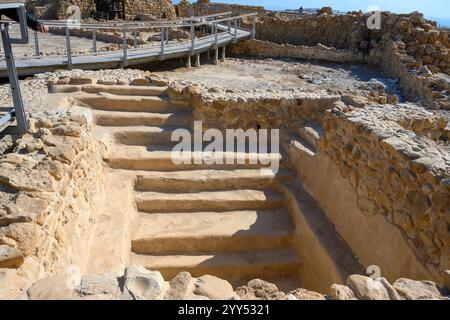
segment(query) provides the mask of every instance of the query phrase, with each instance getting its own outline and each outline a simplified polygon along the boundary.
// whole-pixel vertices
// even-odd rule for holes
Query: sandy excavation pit
[[[449,199],[450,177],[448,90],[444,63],[432,76],[422,77],[415,71],[389,72],[375,68],[368,53],[322,46],[281,45],[261,40],[246,40],[227,49],[234,56],[216,65],[207,63],[202,55],[202,67],[156,72],[127,69],[91,71],[73,70],[39,74],[21,83],[30,118],[30,132],[16,141],[3,136],[0,163],[0,299],[324,299],[353,300],[448,299],[450,267]],[[233,163],[175,162],[172,135],[178,129],[194,130],[194,121],[202,121],[202,130],[251,129],[279,130],[280,144],[277,154],[232,151],[215,155],[232,159]],[[267,171],[268,163],[252,162],[254,158],[279,160],[279,171]],[[81,278],[73,287],[66,286],[67,277],[76,272]],[[3,103],[10,99],[4,86],[0,90]],[[322,57],[320,61],[305,60],[312,52]],[[184,159],[194,159],[199,153],[186,153]],[[378,48],[388,51],[380,40]]]

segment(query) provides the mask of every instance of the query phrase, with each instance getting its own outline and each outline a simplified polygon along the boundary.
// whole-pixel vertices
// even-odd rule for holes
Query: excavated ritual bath
[[[166,87],[92,86],[89,92],[101,91],[101,95],[87,95],[79,99],[94,109],[95,135],[107,145],[105,187],[105,201],[101,216],[107,221],[98,224],[91,254],[93,272],[101,272],[117,268],[123,263],[143,265],[147,268],[160,271],[165,279],[170,279],[182,271],[189,271],[194,277],[209,274],[226,279],[236,284],[243,284],[254,278],[263,278],[293,289],[299,287],[297,258],[293,247],[294,227],[286,203],[286,198],[280,190],[280,184],[291,179],[294,174],[285,168],[278,174],[261,175],[260,164],[252,164],[247,160],[257,154],[233,153],[225,156],[247,159],[246,164],[177,164],[172,161],[171,152],[175,142],[171,142],[171,132],[178,128],[192,129],[192,109],[184,102],[170,100],[166,94]]]
[[[207,66],[189,71],[165,72],[124,85],[90,78],[60,78],[51,85],[48,101],[65,106],[69,112],[81,113],[93,125],[88,128],[95,141],[93,160],[101,155],[104,164],[102,170],[89,173],[101,177],[85,236],[74,232],[75,237],[88,238],[88,255],[70,251],[76,240],[61,246],[70,250],[58,261],[48,263],[49,270],[63,270],[69,260],[82,267],[83,274],[121,273],[128,265],[141,265],[150,270],[158,270],[167,281],[186,270],[196,278],[207,274],[228,280],[235,288],[256,277],[273,283],[286,292],[300,287],[327,294],[332,283],[344,284],[349,275],[370,273],[375,269],[390,281],[405,277],[419,280],[428,279],[442,283],[440,271],[445,264],[443,244],[448,233],[440,233],[441,212],[449,209],[444,204],[448,191],[443,183],[448,172],[448,131],[445,115],[428,111],[418,104],[403,101],[393,80],[379,75],[364,67],[333,64],[321,65],[285,60],[247,60],[229,59],[219,66]],[[193,133],[197,121],[202,121],[202,128],[223,132],[227,129],[279,129],[279,149],[269,144],[268,152],[258,153],[234,149],[217,153],[214,157],[233,161],[214,162],[198,161],[200,152],[188,152],[182,155],[185,162],[180,163],[181,155],[172,153],[177,141],[172,141],[172,134],[180,129]],[[418,215],[414,210],[427,210],[434,209],[430,221],[419,226],[436,242],[436,247],[425,246],[417,238]],[[426,181],[429,201],[426,207],[418,201],[406,204],[395,199],[420,199]],[[421,158],[435,156],[430,168]],[[38,133],[45,135],[44,122],[39,122]],[[55,144],[54,140],[41,138],[47,143]],[[87,223],[81,222],[80,228],[83,232]]]

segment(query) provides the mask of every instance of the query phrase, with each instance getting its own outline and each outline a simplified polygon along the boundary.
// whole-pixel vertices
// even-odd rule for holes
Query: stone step
[[[248,279],[293,276],[297,271],[297,261],[294,252],[290,250],[270,250],[264,251],[213,254],[193,255],[142,255],[131,253],[131,264],[136,264],[141,265],[151,270],[159,270],[165,279],[171,279],[180,272],[185,271],[189,272],[195,277],[199,277],[206,274],[212,275],[232,281],[239,279]]]
[[[135,253],[146,254],[208,253],[250,251],[286,248],[290,246],[293,235],[293,227],[289,212],[282,209],[276,210],[261,210],[214,212],[166,213],[144,214],[139,221],[137,229],[132,238],[132,249]]]
[[[184,154],[179,154],[168,151],[151,151],[152,147],[138,146],[124,146],[114,146],[110,147],[105,159],[111,168],[117,169],[138,170],[198,170],[207,169],[212,170],[235,169],[249,169],[268,168],[270,164],[261,164],[260,160],[267,161],[273,160],[275,166],[276,162],[281,160],[281,154],[259,154],[239,153],[231,152],[217,153],[209,163],[201,160],[206,158],[204,153],[194,152],[187,152]],[[222,163],[214,162],[215,159],[223,159]],[[231,163],[227,164],[225,160],[229,160]],[[193,163],[198,159],[200,163]]]
[[[110,111],[94,110],[93,113],[94,119],[96,124],[102,126],[134,126],[132,125],[141,126],[179,126],[186,127],[191,125],[192,119],[192,114],[187,112],[165,113],[132,112],[114,111]]]
[[[116,143],[132,146],[139,146],[164,145],[170,144],[173,142],[171,140],[173,132],[178,129],[184,129],[186,128],[170,127],[164,127],[142,126],[128,126],[126,127],[103,127],[103,131],[109,131],[112,135]]]
[[[168,88],[165,86],[157,87],[159,86],[138,86],[116,85],[105,85],[94,84],[90,85],[84,85],[81,87],[81,91],[94,94],[95,93],[108,93],[116,95],[137,96],[162,96],[166,94]]]
[[[166,212],[211,211],[242,210],[279,208],[283,206],[284,200],[280,194],[272,190],[259,190],[243,189],[241,190],[209,191],[186,193],[141,192],[136,194],[136,202],[138,210],[146,212]]]
[[[93,95],[89,94],[83,95],[76,99],[96,110],[118,111],[137,112],[175,112],[181,109],[186,109],[187,106],[180,103],[176,104],[172,101],[165,97],[149,96],[126,96],[114,95],[106,93],[104,93]]]
[[[201,191],[246,188],[261,190],[273,186],[277,180],[288,180],[295,173],[284,170],[282,170],[276,174],[269,170],[263,171],[256,169],[252,169],[242,170],[239,169],[235,170],[203,170],[181,171],[168,172],[158,171],[151,171],[147,173],[138,175],[136,179],[135,190],[140,191],[184,192],[193,191]]]

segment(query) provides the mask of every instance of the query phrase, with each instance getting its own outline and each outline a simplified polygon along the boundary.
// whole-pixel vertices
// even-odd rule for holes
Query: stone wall
[[[143,14],[150,15],[154,18],[159,19],[176,19],[176,12],[171,0],[154,0],[150,1],[140,0],[127,0],[125,10],[127,15],[138,16]]]
[[[327,47],[320,44],[316,46],[297,46],[289,44],[277,44],[272,42],[257,40],[246,40],[230,46],[229,54],[236,56],[244,56],[267,57],[265,58],[274,57],[284,58],[307,59],[321,60],[326,61],[344,63],[364,63],[364,54],[360,52],[356,52],[352,50],[338,50],[333,47]]]
[[[265,11],[264,6],[256,6],[236,4],[219,3],[211,2],[208,0],[198,0],[195,4],[194,2],[190,3],[186,0],[181,0],[177,6],[176,4],[176,10],[179,17],[187,17],[189,14],[189,10],[191,10],[192,15],[197,16],[204,15],[208,15],[226,12],[232,12],[236,14],[259,13],[264,13]],[[190,5],[191,9],[188,9]]]
[[[344,104],[339,96],[312,93],[294,98],[264,99],[222,97],[210,98],[214,92],[204,92],[198,87],[192,86],[185,88],[170,88],[170,96],[191,100],[196,120],[203,120],[203,128],[255,128],[277,128],[282,130],[282,139],[296,148],[295,152],[287,148],[300,179],[308,192],[313,196],[337,230],[366,268],[371,265],[380,266],[383,275],[391,280],[404,276],[420,279],[433,279],[441,284],[447,282],[450,265],[449,201],[450,181],[450,158],[446,141],[448,134],[446,117],[428,112],[423,108],[412,104],[384,105],[371,104],[358,108]],[[306,155],[299,157],[298,152]]]
[[[340,169],[342,177],[348,180],[356,193],[358,206],[362,213],[368,217],[379,215],[385,217],[388,222],[397,226],[402,232],[409,245],[414,251],[417,257],[435,278],[442,281],[444,271],[449,268],[450,250],[449,215],[450,201],[449,197],[450,185],[450,157],[448,151],[437,146],[430,140],[417,136],[413,131],[407,130],[395,121],[395,117],[389,117],[387,109],[374,106],[368,109],[360,109],[350,110],[341,105],[327,113],[323,123],[324,135],[320,145],[322,149]]]
[[[369,30],[366,25],[369,15],[361,13],[350,13],[346,15],[334,15],[325,13],[310,17],[294,18],[277,14],[259,15],[256,31],[257,39],[283,44],[314,46],[320,44],[338,49],[347,49],[355,52],[356,56],[363,54],[366,62],[382,70],[389,75],[399,78],[406,93],[409,97],[421,97],[433,109],[450,109],[450,102],[448,97],[444,94],[450,85],[450,41],[447,32],[438,29],[434,23],[426,20],[418,13],[407,15],[398,15],[383,12],[381,16],[381,30]],[[276,49],[273,56],[277,55]]]
[[[95,0],[53,0],[49,1],[45,0],[27,0],[27,8],[39,18],[52,19],[57,19],[59,20],[67,18],[67,8],[71,5],[75,5],[79,7],[81,12],[82,18],[87,18],[91,17],[91,13],[96,12]],[[133,18],[138,15],[145,15],[149,17],[160,19],[174,19],[176,16],[175,8],[172,4],[172,0],[153,0],[149,1],[143,0],[127,0],[126,3],[125,12],[128,18]]]
[[[14,151],[0,157],[0,186],[1,190],[0,205],[0,268],[11,268],[30,279],[37,279],[43,275],[55,272],[65,272],[65,267],[71,263],[82,265],[86,257],[90,233],[90,217],[95,205],[95,196],[100,183],[102,168],[102,149],[93,139],[85,116],[62,111],[58,113],[47,113],[48,118],[30,119],[30,132],[17,141]]]

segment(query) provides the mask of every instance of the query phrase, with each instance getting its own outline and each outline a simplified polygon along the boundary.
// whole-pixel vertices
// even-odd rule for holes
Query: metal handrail
[[[97,38],[96,34],[98,30],[118,30],[122,35],[123,64],[127,65],[128,56],[129,52],[143,52],[147,50],[156,48],[158,46],[137,46],[136,31],[144,29],[160,29],[161,38],[160,47],[161,60],[163,60],[165,51],[170,48],[181,44],[179,43],[171,45],[168,39],[170,28],[190,28],[190,36],[188,40],[180,42],[184,44],[190,42],[190,52],[193,53],[196,41],[211,37],[211,42],[215,47],[218,42],[218,33],[223,32],[233,35],[235,41],[237,38],[241,20],[248,17],[252,17],[253,28],[250,32],[251,36],[255,37],[256,28],[255,24],[257,13],[248,14],[234,15],[230,12],[226,12],[212,15],[184,18],[177,20],[157,22],[153,21],[137,22],[123,22],[88,24],[85,23],[77,26],[69,25],[64,21],[56,21],[44,22],[51,27],[65,30],[66,40],[66,47],[67,65],[68,69],[72,69],[72,57],[106,55],[109,53],[98,53],[96,44]],[[85,53],[73,54],[71,47],[71,30],[92,29],[92,37],[93,45],[90,53]],[[212,34],[204,37],[198,38],[195,37],[195,29],[202,26],[212,27]],[[40,57],[39,39],[35,33],[35,53],[36,57]],[[133,38],[133,48],[128,49],[128,41],[127,32],[132,32]],[[60,56],[62,55],[48,55],[46,58]],[[230,27],[233,22],[233,28]]]
[[[258,14],[243,14],[235,16],[230,15],[233,13],[224,13],[231,16],[225,18],[202,21],[201,17],[185,18],[181,20],[173,20],[160,22],[149,21],[135,22],[124,22],[102,23],[93,24],[91,23],[82,23],[78,25],[68,25],[66,21],[57,20],[41,21],[50,27],[60,27],[74,29],[89,29],[93,28],[100,29],[122,29],[124,25],[128,30],[137,29],[143,29],[167,27],[185,27],[209,25],[213,23],[218,23],[236,19],[242,19],[246,17],[256,16]],[[17,23],[7,20],[8,21],[0,20],[0,22],[7,22],[13,25]],[[217,14],[215,15],[210,15],[214,17],[223,15],[225,14]],[[184,22],[187,21],[191,21],[194,20],[194,22]],[[203,17],[209,17],[208,15]],[[181,21],[184,23],[179,23]]]

